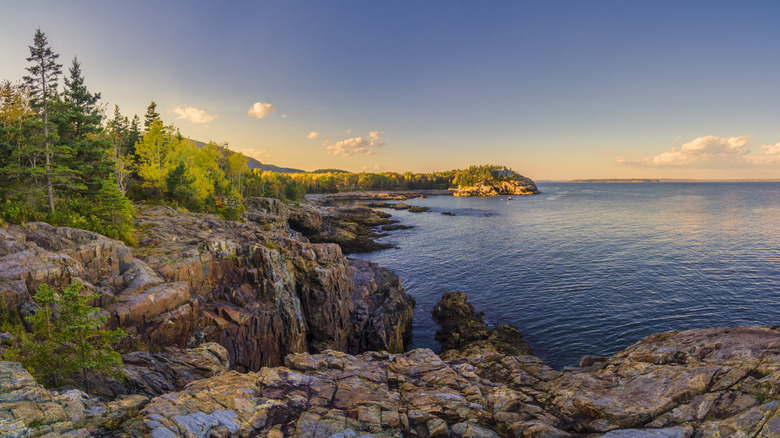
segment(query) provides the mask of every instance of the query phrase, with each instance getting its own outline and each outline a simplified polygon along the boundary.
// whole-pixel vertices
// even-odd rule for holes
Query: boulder
[[[467,295],[463,292],[443,293],[441,300],[434,307],[432,314],[434,320],[441,325],[434,338],[442,344],[442,356],[448,358],[463,355],[498,353],[509,355],[533,355],[532,351],[529,345],[524,341],[520,332],[516,327],[508,325],[500,325],[493,329],[488,328],[483,322],[484,312],[476,313],[473,306],[467,300]]]
[[[121,395],[132,394],[140,394],[148,397],[152,397],[181,390],[188,384],[195,381],[223,374],[229,370],[229,357],[225,348],[215,343],[205,343],[195,348],[185,349],[170,347],[156,353],[138,351],[126,354],[122,358],[123,364],[114,369],[119,378],[103,377],[101,382],[94,386],[94,394],[110,399],[114,399]]]

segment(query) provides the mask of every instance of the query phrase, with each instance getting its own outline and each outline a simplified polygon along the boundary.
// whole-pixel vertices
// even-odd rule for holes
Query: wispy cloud
[[[207,113],[203,110],[187,106],[182,107],[178,107],[174,108],[174,112],[177,114],[177,118],[187,120],[191,122],[199,124],[203,124],[208,122],[216,118],[216,115],[212,115]]]
[[[307,139],[315,139],[319,137],[319,133],[315,131],[312,131],[307,135]]]
[[[385,132],[374,131],[370,131],[367,137],[356,137],[342,140],[333,144],[326,140],[323,144],[330,154],[338,156],[347,157],[357,154],[362,154],[371,155],[375,153],[374,149],[385,145],[384,141],[379,137]]]
[[[264,118],[267,115],[275,111],[276,108],[271,104],[262,102],[255,102],[248,112],[248,115],[260,119]]]
[[[705,136],[697,138],[679,147],[674,147],[670,150],[657,155],[635,159],[624,157],[617,157],[617,163],[642,167],[703,167],[718,168],[742,164],[749,164],[755,161],[752,157],[747,156],[750,152],[748,147],[751,135],[734,137],[727,137]]]

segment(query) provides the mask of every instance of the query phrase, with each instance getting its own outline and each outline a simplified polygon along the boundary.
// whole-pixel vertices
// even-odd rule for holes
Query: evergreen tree
[[[139,125],[140,123],[140,119],[136,113],[131,121],[128,133],[127,140],[127,149],[130,156],[134,157],[134,162],[137,158],[137,154],[135,149],[135,145],[140,141],[142,137]]]
[[[157,105],[153,100],[148,107],[147,112],[145,116],[144,125],[146,132],[148,132],[152,124],[156,120],[160,120],[160,114],[156,112]]]
[[[56,329],[55,320],[56,303],[59,298],[55,291],[46,284],[41,284],[33,297],[40,308],[31,316],[26,319],[31,323],[34,340],[23,345],[22,351],[17,353],[24,366],[37,378],[46,380],[56,386],[62,376],[61,370],[56,360],[57,344],[55,340]]]
[[[98,299],[100,294],[91,294],[81,295],[82,283],[78,282],[69,285],[62,293],[62,299],[57,302],[58,316],[57,320],[59,344],[66,347],[59,351],[58,361],[64,372],[76,376],[80,373],[86,392],[90,392],[90,373],[97,371],[108,371],[113,365],[122,364],[121,355],[111,347],[126,335],[120,327],[114,330],[105,330],[105,326],[108,316],[100,312],[99,308],[90,306],[87,302]]]
[[[122,194],[126,193],[129,180],[132,170],[133,157],[128,148],[130,132],[129,122],[127,117],[121,115],[119,106],[115,104],[114,118],[107,123],[107,132],[112,148],[112,157],[115,164],[114,175],[116,179],[118,189]]]
[[[111,347],[126,334],[121,329],[105,330],[107,315],[101,313],[99,308],[90,306],[88,302],[99,298],[99,294],[81,294],[82,282],[71,283],[60,295],[45,283],[40,286],[34,297],[39,306],[34,315],[27,318],[33,328],[33,339],[24,341],[21,346],[6,352],[5,358],[9,360],[18,360],[39,380],[58,386],[62,377],[73,377],[81,380],[88,393],[90,389],[89,379],[91,373],[98,371],[107,371],[114,365],[121,363],[121,356]]]
[[[100,98],[100,93],[92,93],[87,89],[78,59],[74,57],[69,72],[70,76],[65,78],[64,102],[65,106],[61,119],[59,136],[62,142],[69,146],[73,154],[72,167],[80,182],[79,186],[85,187],[88,193],[93,193],[100,188],[102,180],[106,178],[113,170],[114,164],[106,152],[109,146],[104,139],[95,135],[101,131],[102,118],[97,103]]]
[[[178,165],[170,171],[166,177],[166,199],[170,202],[176,203],[191,210],[199,210],[200,206],[197,202],[194,189],[192,185],[195,179],[189,176],[187,166],[183,161],[179,161]]]
[[[59,55],[54,53],[48,45],[47,38],[38,28],[35,33],[33,45],[29,46],[30,57],[25,60],[33,64],[25,69],[31,74],[24,77],[25,84],[29,87],[32,105],[38,112],[42,120],[43,138],[41,139],[44,147],[45,167],[44,173],[46,182],[47,196],[51,213],[55,210],[53,187],[56,171],[53,161],[57,150],[54,144],[56,138],[50,137],[49,128],[50,104],[54,96],[56,96],[57,79],[61,72],[62,65],[56,62]]]
[[[108,178],[102,182],[102,186],[97,195],[98,204],[97,213],[106,228],[102,232],[109,237],[116,238],[131,243],[135,240],[133,236],[133,220],[135,211],[132,203],[119,189],[115,178]]]

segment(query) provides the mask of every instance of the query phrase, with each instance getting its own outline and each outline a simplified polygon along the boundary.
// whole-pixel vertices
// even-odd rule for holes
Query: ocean
[[[780,183],[557,183],[539,184],[542,195],[521,197],[467,198],[440,196],[404,201],[408,204],[429,207],[428,213],[387,210],[402,223],[416,228],[394,231],[382,240],[395,244],[398,248],[349,256],[374,261],[398,274],[406,290],[417,300],[411,348],[440,349],[433,336],[438,327],[431,318],[431,310],[444,292],[465,291],[478,312],[483,310],[487,324],[515,324],[538,356],[554,368],[577,364],[583,355],[608,355],[620,351],[649,334],[671,330],[728,326],[776,324],[780,323]]]

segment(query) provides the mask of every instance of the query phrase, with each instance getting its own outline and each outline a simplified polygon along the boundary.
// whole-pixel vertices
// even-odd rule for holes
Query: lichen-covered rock
[[[19,363],[0,361],[0,437],[87,437],[104,435],[108,428],[119,425],[140,409],[148,402],[148,398],[138,395],[129,396],[105,403],[78,390],[73,389],[61,393],[49,391],[38,385],[29,373],[23,369]]]

